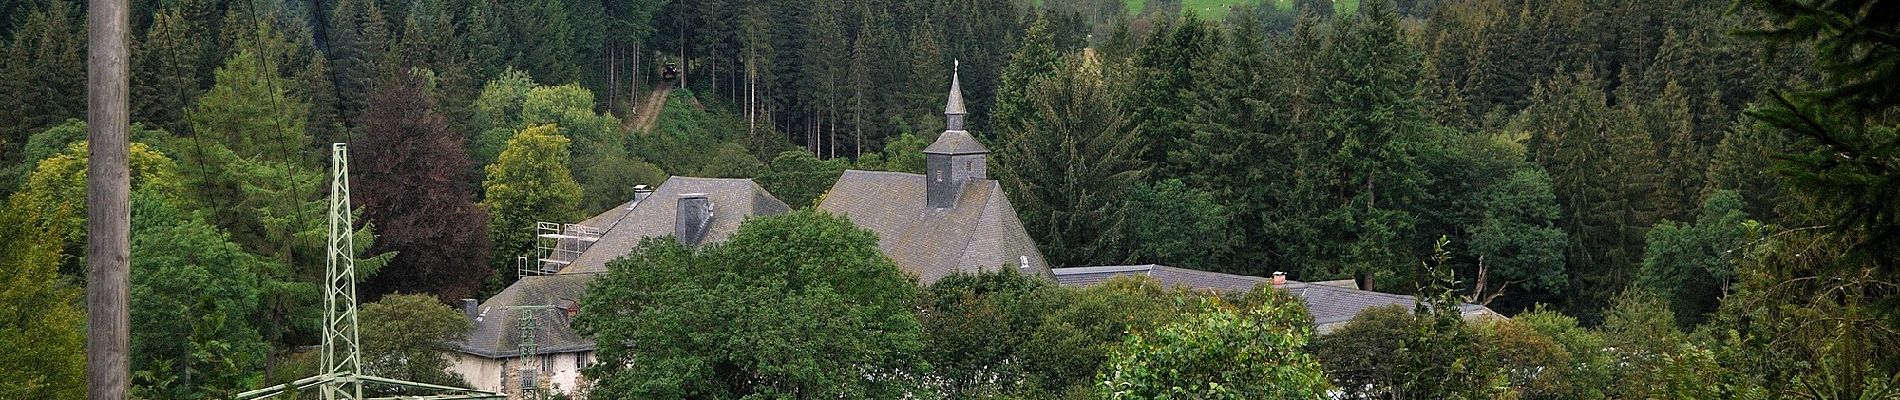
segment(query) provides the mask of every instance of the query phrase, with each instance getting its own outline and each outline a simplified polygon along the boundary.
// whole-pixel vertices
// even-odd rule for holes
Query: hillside
[[[1182,0],[1182,9],[1192,11],[1201,17],[1211,19],[1219,19],[1225,17],[1230,11],[1232,7],[1247,5],[1258,4],[1261,0]],[[1349,13],[1357,8],[1359,0],[1337,0],[1335,6],[1337,13]],[[1123,0],[1131,14],[1137,13],[1145,7],[1148,0]],[[1287,10],[1293,8],[1293,0],[1265,0],[1272,2],[1276,8]]]

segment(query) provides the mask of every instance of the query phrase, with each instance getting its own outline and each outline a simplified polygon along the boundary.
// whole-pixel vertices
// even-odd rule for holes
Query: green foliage
[[[1633,290],[1618,297],[1606,313],[1602,328],[1610,357],[1615,363],[1615,378],[1608,390],[1611,398],[1729,398],[1724,386],[1710,383],[1720,382],[1719,369],[1710,351],[1699,346],[1675,328],[1676,319],[1663,299],[1647,292]]]
[[[869,154],[856,160],[852,168],[862,170],[903,172],[917,174],[923,174],[925,170],[925,156],[922,150],[930,144],[920,136],[909,133],[904,133],[886,142],[882,154]]]
[[[1694,224],[1680,224],[1665,220],[1648,231],[1643,263],[1637,274],[1638,286],[1664,297],[1682,326],[1693,326],[1702,320],[1703,315],[1714,311],[1734,276],[1733,258],[1751,235],[1750,228],[1760,226],[1741,211],[1743,201],[1738,193],[1731,191],[1718,191],[1706,200]]]
[[[1575,319],[1545,311],[1521,314],[1524,318],[1487,320],[1479,325],[1485,346],[1490,347],[1515,396],[1525,399],[1568,399],[1601,397],[1601,392],[1591,392],[1595,387],[1585,384],[1587,377],[1580,374],[1587,360],[1578,360],[1565,338],[1554,337],[1547,329],[1571,329],[1567,333],[1575,335],[1594,335],[1575,326]],[[1597,348],[1585,348],[1586,354],[1597,354]],[[1560,321],[1568,321],[1567,327]]]
[[[576,84],[553,86],[539,86],[523,72],[510,69],[484,86],[479,97],[474,100],[471,127],[479,132],[471,144],[471,156],[476,165],[487,165],[496,161],[505,144],[512,139],[517,131],[543,125],[551,125],[572,142],[572,157],[565,164],[582,189],[581,209],[587,211],[603,210],[631,198],[631,185],[619,185],[628,181],[627,166],[639,160],[629,158],[619,120],[611,115],[595,112],[595,98],[592,92]],[[654,182],[639,181],[646,184],[658,184]]]
[[[1157,23],[1152,34],[1136,52],[1131,61],[1125,95],[1127,99],[1127,126],[1140,127],[1145,143],[1140,145],[1141,159],[1152,165],[1167,166],[1169,154],[1179,148],[1188,135],[1188,109],[1177,106],[1188,103],[1184,97],[1196,86],[1196,71],[1201,71],[1209,63],[1222,38],[1209,23],[1190,15],[1182,18],[1165,17]]]
[[[759,159],[749,159],[738,157],[742,155],[760,156],[759,154],[735,151],[728,144],[739,143],[745,151],[782,148],[782,140],[760,142],[737,134],[748,131],[743,121],[729,114],[713,112],[703,107],[690,91],[674,90],[669,96],[651,132],[635,134],[628,146],[636,157],[649,161],[663,170],[677,175],[694,176],[722,175],[729,176],[758,171]]]
[[[264,275],[286,267],[245,251],[213,226],[177,208],[163,197],[147,191],[138,191],[133,200],[131,279],[131,354],[134,392],[141,398],[224,398],[255,387],[270,344],[260,329],[267,311],[264,302]]]
[[[1365,310],[1345,325],[1315,341],[1315,351],[1336,385],[1351,398],[1443,399],[1470,399],[1491,398],[1505,392],[1510,377],[1495,353],[1498,349],[1487,345],[1479,329],[1463,320],[1459,299],[1453,291],[1455,281],[1445,263],[1451,256],[1443,250],[1448,241],[1441,238],[1436,244],[1436,255],[1431,263],[1424,264],[1419,274],[1425,277],[1418,290],[1420,296],[1410,314],[1396,307]]]
[[[1223,309],[1202,314],[1148,333],[1131,335],[1113,354],[1101,377],[1100,394],[1107,398],[1160,399],[1181,397],[1203,399],[1327,399],[1331,388],[1318,361],[1304,350],[1312,331],[1310,319],[1299,299],[1278,291],[1275,299],[1264,305],[1244,310]]]
[[[596,382],[589,396],[729,398],[756,397],[840,397],[897,398],[915,394],[915,378],[926,368],[918,355],[922,350],[922,335],[914,310],[918,297],[916,284],[878,251],[876,236],[840,217],[809,210],[748,220],[728,241],[695,250],[683,247],[670,238],[647,239],[625,258],[609,263],[609,273],[591,283],[575,326],[602,344],[596,354],[599,363],[583,371]]]
[[[13,378],[0,385],[0,397],[58,400],[73,400],[85,398],[85,314],[80,302],[82,288],[60,278],[58,269],[61,246],[62,232],[49,229],[26,228],[40,218],[37,210],[10,205],[0,212],[0,225],[16,228],[0,230],[0,269],[10,272],[0,276],[0,322],[0,344],[12,349],[0,356],[0,373]]]
[[[815,206],[822,196],[836,181],[848,164],[846,159],[821,160],[810,153],[802,150],[788,150],[776,156],[767,167],[766,171],[758,176],[757,180],[760,185],[787,204],[797,207]]]
[[[1044,309],[1036,307],[1038,298],[1059,289],[1045,281],[1006,268],[972,274],[954,274],[932,284],[923,291],[920,323],[925,333],[923,358],[931,365],[931,375],[942,382],[935,387],[944,398],[978,398],[1031,391],[1027,377],[1042,371],[1027,370],[1021,363],[1023,355],[1038,338],[1035,334],[1042,323]]]
[[[75,2],[53,1],[33,9],[23,17],[9,14],[6,18],[17,24],[12,32],[11,44],[5,47],[5,62],[0,68],[0,109],[0,142],[5,142],[7,159],[11,161],[29,133],[67,119],[83,117],[86,105],[85,97],[86,23],[82,7]]]
[[[304,162],[298,150],[311,140],[306,131],[310,105],[290,95],[286,90],[292,85],[289,79],[278,74],[275,65],[259,65],[272,57],[260,57],[251,49],[244,49],[231,56],[215,73],[216,84],[201,96],[187,113],[195,137],[215,141],[243,157],[279,162]]]
[[[1567,245],[1567,235],[1554,224],[1559,218],[1559,210],[1548,175],[1538,168],[1530,167],[1512,172],[1508,177],[1487,187],[1480,196],[1482,219],[1469,233],[1472,243],[1468,246],[1490,278],[1504,281],[1498,286],[1502,291],[1514,284],[1521,288],[1544,293],[1560,293],[1567,287],[1568,278],[1564,270],[1564,250]]]
[[[1225,267],[1234,249],[1239,246],[1240,237],[1232,234],[1232,212],[1210,193],[1189,187],[1179,179],[1166,179],[1156,183],[1138,185],[1128,192],[1125,204],[1127,219],[1122,226],[1128,239],[1128,262],[1151,263],[1197,269],[1217,269]]]
[[[132,120],[164,127],[170,131],[183,132],[188,127],[184,114],[190,103],[202,91],[199,82],[200,68],[205,62],[208,43],[205,39],[211,36],[201,21],[189,21],[182,10],[170,9],[153,15],[151,24],[140,42],[135,46],[132,61],[131,98],[129,106],[133,114]]]
[[[1026,380],[1036,387],[1054,394],[1085,392],[1096,386],[1097,373],[1109,364],[1111,352],[1132,333],[1149,332],[1188,316],[1206,311],[1196,294],[1163,288],[1157,281],[1143,277],[1113,279],[1088,288],[1048,291],[1028,307],[1044,310],[1040,325],[1036,327],[1021,352],[1023,369],[1031,372]]]
[[[460,312],[443,304],[432,295],[388,295],[375,302],[363,304],[359,311],[364,371],[371,375],[415,382],[463,387],[468,385],[459,374],[447,370],[450,364],[447,354],[453,351],[449,344],[460,340],[472,326],[469,319]]]
[[[582,191],[566,167],[569,163],[568,138],[561,136],[553,125],[538,125],[521,131],[511,138],[495,163],[486,166],[487,176],[483,183],[486,195],[482,202],[490,216],[490,236],[494,243],[493,280],[489,286],[491,291],[498,291],[518,278],[513,275],[517,256],[540,257],[533,254],[537,222],[562,222],[575,220]]]
[[[1054,264],[1065,265],[1092,265],[1120,260],[1117,249],[1123,245],[1124,201],[1126,190],[1140,179],[1146,165],[1140,158],[1142,130],[1125,119],[1113,85],[1096,65],[1073,60],[1050,78],[1034,82],[1030,111],[1020,125],[1001,127],[1012,134],[1002,137],[993,150],[994,171],[1024,219],[1024,225]]]
[[[1019,133],[1013,129],[1025,125],[1039,110],[1032,103],[1036,97],[1033,90],[1038,81],[1048,79],[1058,73],[1063,67],[1063,56],[1056,50],[1048,12],[1039,12],[1024,34],[1023,43],[1010,58],[1010,62],[1003,69],[995,105],[992,109],[991,125],[1004,129],[996,133],[996,138]]]
[[[1419,217],[1403,205],[1420,198],[1430,178],[1423,173],[1410,143],[1429,142],[1416,78],[1419,68],[1418,56],[1400,35],[1398,16],[1390,1],[1370,1],[1351,17],[1335,21],[1328,41],[1318,55],[1317,67],[1329,72],[1317,98],[1317,114],[1312,122],[1317,138],[1303,145],[1302,169],[1295,174],[1311,179],[1298,185],[1321,193],[1316,209],[1301,217],[1318,236],[1316,248],[1297,252],[1295,262],[1323,264],[1331,274],[1345,273],[1360,279],[1395,279],[1414,256],[1402,240]]]
[[[73,143],[63,151],[42,160],[27,178],[24,187],[10,199],[11,206],[23,209],[31,216],[31,228],[59,234],[56,258],[62,275],[76,278],[85,276],[83,261],[86,241],[86,180],[89,155],[87,141]],[[129,148],[128,159],[133,188],[167,198],[176,198],[182,190],[177,174],[177,166],[173,161],[142,143],[132,143]]]

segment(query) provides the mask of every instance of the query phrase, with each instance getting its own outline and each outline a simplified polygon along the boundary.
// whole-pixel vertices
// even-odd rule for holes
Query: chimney
[[[472,321],[476,320],[477,314],[478,301],[475,299],[468,299],[460,299],[460,306],[461,310],[465,315],[465,317]]]
[[[1283,286],[1287,283],[1286,273],[1277,271],[1272,274],[1272,286],[1278,287]]]
[[[646,185],[642,184],[634,186],[633,194],[633,201],[626,208],[631,209],[636,206],[650,196],[655,191]]]
[[[684,246],[697,246],[706,233],[712,218],[714,205],[705,193],[690,193],[681,195],[678,200],[675,237]]]

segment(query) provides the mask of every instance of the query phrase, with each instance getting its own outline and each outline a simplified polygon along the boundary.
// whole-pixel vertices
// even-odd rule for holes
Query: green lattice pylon
[[[329,201],[329,231],[327,237],[325,307],[321,362],[322,373],[338,378],[321,385],[322,400],[357,400],[363,398],[361,381],[356,378],[362,373],[358,323],[354,260],[355,250],[352,211],[349,188],[347,145],[343,143],[333,143],[333,152],[331,193]]]

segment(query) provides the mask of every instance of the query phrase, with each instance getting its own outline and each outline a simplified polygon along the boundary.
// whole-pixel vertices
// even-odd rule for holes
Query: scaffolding
[[[355,253],[352,208],[350,201],[346,143],[334,143],[333,149],[332,175],[326,257],[326,271],[321,352],[321,369],[319,374],[288,383],[237,394],[236,398],[249,400],[266,398],[314,387],[320,389],[319,399],[330,400],[433,399],[439,400],[486,399],[503,399],[501,394],[448,386],[412,382],[366,375],[362,372],[354,262]],[[442,394],[423,396],[402,396],[367,398],[363,394],[364,383],[373,383],[392,387],[425,390]]]
[[[578,224],[563,224],[551,222],[536,222],[536,247],[532,262],[525,257],[517,259],[518,277],[556,274],[574,261],[602,237],[604,230],[590,226]]]

